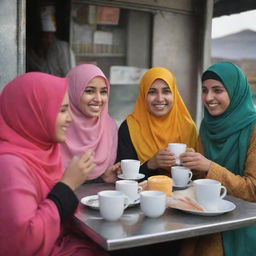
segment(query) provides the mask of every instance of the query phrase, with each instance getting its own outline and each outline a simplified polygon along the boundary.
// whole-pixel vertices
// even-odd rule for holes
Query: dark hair
[[[210,71],[205,71],[202,76],[202,82],[208,79],[211,79],[219,81],[224,84],[220,77],[214,72]]]

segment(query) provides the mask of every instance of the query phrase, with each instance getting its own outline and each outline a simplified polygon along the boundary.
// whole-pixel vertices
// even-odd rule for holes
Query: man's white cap
[[[40,13],[42,24],[42,31],[47,32],[56,32],[56,26],[55,11],[55,7],[50,5],[51,6],[44,6],[40,8]]]

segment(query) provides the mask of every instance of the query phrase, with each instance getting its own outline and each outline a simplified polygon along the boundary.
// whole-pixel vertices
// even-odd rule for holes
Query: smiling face
[[[204,105],[212,116],[216,116],[220,115],[224,113],[228,107],[230,103],[230,99],[227,91],[224,86],[220,81],[211,79],[208,79],[203,82],[202,89],[202,100]]]
[[[146,98],[146,102],[150,113],[155,116],[163,116],[167,114],[171,109],[173,102],[173,96],[171,91],[168,85],[164,80],[160,79],[156,79],[152,84],[148,91]]]
[[[71,122],[72,120],[69,111],[69,102],[68,93],[66,93],[61,104],[59,112],[57,116],[56,122],[55,125],[55,140],[58,142],[64,142],[66,138],[66,132],[67,128]]]
[[[108,100],[108,89],[105,80],[101,77],[94,77],[88,84],[86,88],[85,88],[80,100],[80,106],[83,113],[86,117],[98,117],[101,113]]]

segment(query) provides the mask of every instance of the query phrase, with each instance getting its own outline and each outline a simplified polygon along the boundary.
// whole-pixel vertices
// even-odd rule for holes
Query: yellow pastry
[[[166,195],[166,196],[170,197],[172,190],[172,186],[173,182],[171,178],[167,176],[161,175],[155,175],[157,176],[152,176],[148,178],[147,189],[148,190],[154,190],[161,191],[167,194]]]

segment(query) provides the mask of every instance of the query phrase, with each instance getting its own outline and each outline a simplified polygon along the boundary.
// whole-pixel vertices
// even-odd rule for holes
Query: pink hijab
[[[67,82],[65,78],[61,78],[37,72],[23,74],[5,86],[0,96],[0,153],[1,157],[0,216],[0,255],[8,255],[12,256],[23,255],[35,255],[40,256],[49,255],[54,256],[61,255],[65,256],[72,255],[106,255],[106,253],[93,243],[85,239],[80,240],[70,233],[60,237],[63,226],[60,225],[60,218],[58,210],[54,202],[46,198],[53,185],[60,180],[63,174],[59,146],[55,141],[55,128],[56,118],[67,87]],[[10,155],[18,156],[16,158]]]
[[[40,180],[43,180],[50,189],[62,177],[63,173],[60,157],[59,145],[54,141],[55,135],[55,124],[57,115],[67,87],[66,79],[38,72],[30,72],[17,77],[5,86],[0,96],[0,154],[10,154],[18,156],[26,162],[35,176]]]
[[[108,90],[108,95],[110,91],[110,86],[109,82],[102,71],[97,66],[90,64],[82,64],[74,68],[68,73],[69,85],[69,96],[73,122],[70,125],[68,129],[65,143],[61,144],[61,149],[64,167],[66,167],[73,156],[80,155],[89,149],[93,152],[96,165],[95,169],[87,179],[94,179],[102,175],[108,167],[114,163],[116,158],[117,144],[117,126],[108,113],[108,104],[107,102],[99,117],[91,118],[86,117],[82,112],[80,108],[80,99],[89,82],[96,77],[101,77],[105,80]]]

